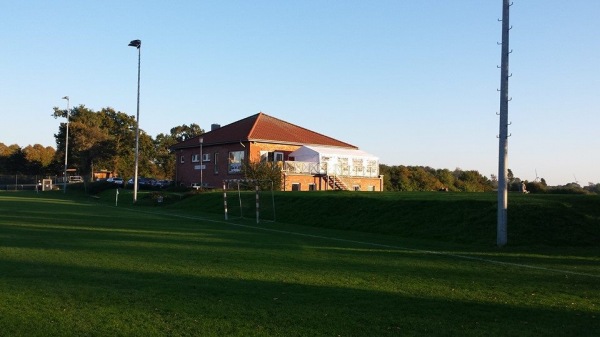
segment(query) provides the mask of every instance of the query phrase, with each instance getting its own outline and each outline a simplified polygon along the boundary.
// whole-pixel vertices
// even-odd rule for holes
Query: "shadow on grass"
[[[599,329],[597,279],[581,277],[565,280],[563,275],[537,271],[526,271],[412,250],[373,248],[360,244],[256,230],[165,216],[139,214],[113,208],[95,208],[90,217],[82,217],[84,210],[55,206],[51,209],[24,210],[15,216],[0,215],[0,325],[4,334],[13,336],[110,335],[178,336],[183,335],[230,336],[384,336],[393,335],[528,336],[566,335],[591,336]],[[54,216],[44,221],[44,212]]]
[[[592,336],[599,326],[599,318],[592,312],[585,312],[557,307],[526,307],[517,305],[412,295],[403,291],[391,292],[291,283],[284,281],[266,281],[229,277],[205,277],[174,275],[167,272],[133,272],[102,268],[1,260],[0,268],[16,271],[1,277],[3,302],[0,306],[0,320],[4,332],[14,336],[57,335],[217,335],[240,336],[382,336],[393,335],[530,336],[565,335]]]
[[[175,240],[140,234],[135,237],[118,231],[97,233],[86,231],[86,238],[77,230],[77,238],[68,236],[69,231],[52,234],[45,230],[28,228],[11,234],[24,239],[1,244],[4,251],[11,248],[41,249],[48,255],[67,253],[71,261],[58,256],[50,262],[15,261],[0,259],[3,304],[0,322],[11,335],[108,335],[165,335],[312,336],[329,335],[372,336],[399,335],[486,335],[511,336],[571,334],[582,336],[589,335],[599,323],[593,312],[577,310],[562,305],[528,304],[520,299],[533,291],[544,293],[560,282],[559,276],[551,277],[546,273],[531,273],[510,293],[506,293],[518,278],[513,275],[499,276],[497,270],[476,263],[416,252],[372,249],[347,249],[342,246],[306,247],[307,239],[296,239],[286,244],[243,243],[242,237],[231,232],[231,241],[194,243],[182,238]],[[383,278],[394,287],[384,291],[357,288],[380,284]],[[60,244],[50,247],[34,238],[49,237]],[[597,294],[596,280],[587,280],[583,286]],[[131,241],[145,244],[129,247],[122,243]],[[452,297],[450,289],[463,292],[462,296]],[[102,267],[114,258],[114,267]],[[299,247],[304,247],[304,254],[299,254]],[[366,283],[353,284],[358,279]],[[480,295],[469,296],[471,291]]]

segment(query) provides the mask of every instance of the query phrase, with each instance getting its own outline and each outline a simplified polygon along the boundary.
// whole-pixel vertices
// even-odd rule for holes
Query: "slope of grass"
[[[160,205],[142,195],[138,206],[112,206],[107,195],[96,199],[60,194],[0,193],[0,336],[369,336],[545,336],[554,335],[595,336],[600,327],[600,259],[594,246],[588,255],[555,253],[537,254],[516,251],[476,250],[468,252],[454,249],[439,253],[413,248],[420,243],[388,235],[360,233],[363,243],[356,243],[356,232],[282,224],[254,224],[253,220],[217,221],[221,214],[205,216],[199,208],[217,200],[199,202],[208,196],[192,197]],[[350,197],[334,195],[340,205],[356,206]],[[417,196],[406,195],[406,201],[419,201]]]
[[[434,193],[420,192],[398,193],[355,193],[351,192],[303,193],[281,192],[275,194],[275,209],[278,222],[325,228],[340,229],[397,236],[467,244],[496,245],[497,199],[494,193]],[[580,195],[537,195],[509,194],[508,222],[509,246],[600,246],[600,196]],[[220,192],[197,194],[164,207],[184,212],[191,211],[217,214],[223,214],[223,196]],[[254,194],[250,193],[245,196],[245,215],[249,218],[254,217]],[[237,194],[229,197],[228,207],[232,217],[239,213]],[[270,196],[266,194],[264,202],[265,214],[270,210]]]

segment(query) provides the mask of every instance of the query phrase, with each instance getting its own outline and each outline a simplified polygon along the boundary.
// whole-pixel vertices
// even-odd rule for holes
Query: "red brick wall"
[[[299,184],[301,191],[309,191],[309,184],[314,184],[316,190],[331,190],[332,188],[327,183],[324,177],[317,177],[308,175],[290,174],[285,174],[283,181],[284,191],[292,191],[294,184]],[[356,178],[344,177],[343,180],[349,189],[353,190],[354,185],[358,185],[360,191],[369,191],[369,186],[373,186],[373,191],[382,191],[383,186],[383,182],[381,178]]]
[[[200,148],[184,149],[176,151],[176,180],[181,184],[185,186],[189,186],[193,183],[200,183],[201,179],[201,175],[200,170],[196,170],[194,167],[202,164],[206,166],[202,173],[202,182],[206,185],[216,188],[222,187],[223,180],[228,179],[242,179],[241,173],[228,173],[228,160],[229,152],[234,151],[245,151],[247,157],[248,151],[240,143],[234,144],[208,146],[203,146],[202,151],[203,154],[210,154],[210,161],[192,162],[192,155],[196,154],[200,155]],[[215,174],[215,153],[218,153],[218,172]],[[181,163],[180,156],[184,156],[185,163]]]
[[[200,155],[200,148],[181,149],[176,152],[176,181],[184,186],[189,186],[193,183],[201,183],[201,175],[200,170],[193,168],[197,165],[206,165],[202,173],[202,182],[209,187],[217,188],[221,188],[223,184],[223,180],[230,179],[243,179],[242,173],[228,173],[228,160],[229,152],[234,151],[244,151],[246,160],[249,157],[251,161],[255,162],[260,160],[260,151],[279,152],[284,152],[284,160],[288,160],[288,154],[301,147],[301,145],[288,145],[254,142],[246,142],[243,146],[239,143],[221,145],[203,146],[202,151],[203,154],[210,154],[210,161],[206,162],[192,162],[192,155],[196,154]],[[296,183],[300,183],[300,191],[309,191],[309,184],[315,184],[315,190],[330,190],[331,188],[322,177],[316,177],[309,175],[298,175],[284,174],[282,190],[292,191],[292,185]],[[349,189],[353,191],[353,185],[358,185],[361,191],[369,191],[369,186],[373,186],[374,191],[381,191],[383,184],[382,179],[378,178],[342,178]],[[215,173],[215,165],[214,163],[215,153],[218,153],[218,173]],[[180,157],[184,156],[184,163],[181,163]]]

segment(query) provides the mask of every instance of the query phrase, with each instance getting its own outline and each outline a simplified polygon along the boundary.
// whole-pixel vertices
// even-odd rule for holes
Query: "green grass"
[[[121,193],[119,207],[114,207],[114,192],[107,191],[96,198],[60,193],[0,193],[0,336],[420,336],[424,335],[447,336],[595,336],[600,329],[600,257],[594,240],[580,245],[566,244],[556,247],[548,246],[549,235],[533,248],[522,244],[498,250],[485,241],[490,236],[473,229],[471,236],[446,228],[430,239],[434,219],[464,228],[481,217],[488,218],[494,197],[464,194],[380,194],[299,194],[277,195],[277,222],[256,225],[253,219],[223,222],[221,197],[216,193],[184,197],[171,195],[160,205],[143,193],[137,206],[132,207],[129,194]],[[595,199],[526,199],[514,201],[514,208],[524,207],[523,214],[568,210],[561,220],[539,220],[549,226],[577,218],[574,229],[598,224]],[[302,213],[296,207],[311,207],[311,215],[290,224]],[[351,214],[343,219],[337,211],[346,209]],[[394,211],[399,213],[397,222],[390,219]],[[438,212],[446,212],[453,221],[445,219]],[[410,224],[410,218],[424,220]]]
[[[280,222],[323,228],[330,228],[382,234],[406,238],[417,238],[447,242],[492,246],[496,244],[497,202],[496,193],[441,193],[437,192],[375,193],[325,192],[305,193],[281,192],[275,194],[276,219]],[[516,193],[509,196],[508,222],[509,246],[600,246],[600,195],[525,195]],[[223,197],[221,192],[199,194],[166,207],[184,212],[193,210],[217,214],[223,214]],[[249,218],[254,217],[254,193],[244,195],[246,208],[243,213]],[[240,214],[237,195],[229,196],[228,206],[231,214]],[[267,219],[270,215],[271,195],[264,195],[262,201]]]

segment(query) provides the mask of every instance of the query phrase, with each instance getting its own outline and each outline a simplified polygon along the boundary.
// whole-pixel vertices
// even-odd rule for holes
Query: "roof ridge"
[[[319,132],[314,131],[302,126],[271,116],[262,112],[259,112],[258,116],[248,136],[250,137],[258,124],[258,121],[260,117],[264,116],[285,124],[302,130],[311,133],[327,138],[336,142],[338,142],[342,143],[346,146],[357,148],[359,148],[357,146],[350,144]],[[340,145],[330,145],[333,146],[342,146]]]
[[[259,119],[261,119],[261,117],[266,115],[261,110],[260,112],[252,116],[256,116],[251,128],[246,136],[246,137],[249,141],[250,138],[250,134],[251,136],[259,122]]]

